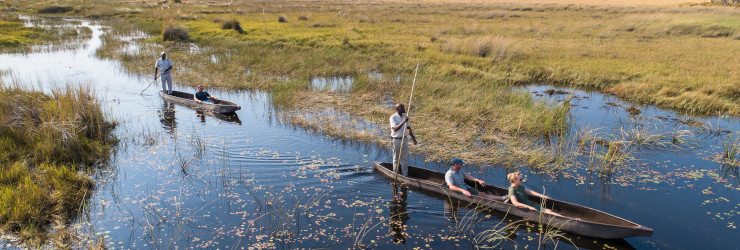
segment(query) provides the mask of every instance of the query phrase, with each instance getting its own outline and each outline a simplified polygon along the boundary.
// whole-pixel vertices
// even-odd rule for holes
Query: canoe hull
[[[401,175],[396,176],[393,172],[391,163],[373,162],[374,168],[391,179],[396,178],[402,183],[412,187],[433,192],[466,202],[480,205],[490,209],[506,213],[547,225],[558,230],[595,238],[606,239],[617,239],[636,236],[651,236],[654,230],[610,214],[594,209],[561,201],[549,199],[545,205],[566,217],[541,214],[536,211],[518,208],[507,202],[497,201],[486,199],[479,196],[473,196],[469,197],[450,190],[444,183],[444,174],[431,170],[409,166],[409,178]],[[482,191],[499,196],[505,195],[509,189],[488,185],[484,188],[478,187]],[[540,202],[539,198],[530,196],[530,200],[536,204]],[[572,218],[581,218],[580,222]]]
[[[241,107],[231,102],[223,100],[215,100],[216,104],[206,103],[202,103],[196,102],[193,98],[194,95],[188,93],[176,91],[172,91],[171,95],[165,93],[159,90],[159,95],[164,99],[168,101],[187,106],[191,108],[196,109],[222,114],[227,113],[232,113],[236,111],[241,109]]]

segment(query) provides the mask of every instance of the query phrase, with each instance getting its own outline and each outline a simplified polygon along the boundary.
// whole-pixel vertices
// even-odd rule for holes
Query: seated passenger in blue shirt
[[[215,97],[209,94],[207,93],[209,92],[204,91],[202,85],[200,86],[198,86],[198,91],[199,92],[195,93],[194,98],[195,101],[201,103],[205,102],[206,103],[215,103],[212,101],[208,99],[218,100]]]

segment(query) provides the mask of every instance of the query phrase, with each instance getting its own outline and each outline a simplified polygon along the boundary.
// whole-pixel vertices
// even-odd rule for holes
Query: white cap
[[[162,51],[160,55],[165,55],[167,53],[163,51],[163,53]]]

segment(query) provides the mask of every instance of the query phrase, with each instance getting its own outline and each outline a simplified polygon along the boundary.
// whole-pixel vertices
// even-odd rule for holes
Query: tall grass
[[[75,216],[80,206],[89,195],[94,183],[85,173],[108,159],[111,150],[116,141],[111,132],[115,125],[103,114],[100,104],[89,87],[68,85],[54,88],[49,95],[18,84],[12,86],[0,85],[0,94],[7,97],[0,100],[0,163],[3,169],[0,174],[0,229],[10,232],[21,233],[21,237],[31,245],[41,244],[47,236],[41,234],[50,223],[61,218],[62,222]]]
[[[515,41],[501,36],[489,36],[475,37],[449,41],[441,46],[441,50],[448,53],[467,54],[465,55],[476,56],[486,58],[490,58],[494,61],[510,59],[521,55],[522,53],[516,46]]]
[[[722,149],[720,158],[722,162],[730,165],[737,166],[740,161],[740,137],[736,136],[732,136],[728,135],[727,137],[723,137],[721,141],[722,143]]]

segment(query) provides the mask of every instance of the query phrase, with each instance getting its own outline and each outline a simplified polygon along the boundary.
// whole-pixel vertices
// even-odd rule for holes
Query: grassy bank
[[[93,182],[87,174],[108,159],[115,140],[111,134],[114,124],[102,113],[101,105],[88,87],[76,86],[67,86],[56,89],[49,95],[21,86],[9,86],[1,85],[0,93],[7,98],[0,99],[0,165],[4,166],[0,174],[0,227],[3,231],[17,234],[32,247],[46,240],[50,236],[44,234],[50,224],[64,225],[76,215],[93,188]]]
[[[421,63],[413,109],[417,133],[425,142],[415,149],[430,155],[432,159],[445,159],[452,155],[462,155],[476,162],[544,164],[553,158],[532,142],[533,137],[557,135],[567,124],[568,105],[536,102],[527,94],[511,90],[518,85],[542,83],[573,86],[609,92],[630,100],[681,110],[693,114],[721,114],[740,115],[737,65],[740,51],[734,49],[740,42],[740,25],[737,8],[665,3],[657,6],[614,5],[602,6],[589,2],[582,5],[544,4],[483,4],[457,1],[413,3],[308,1],[302,2],[221,2],[187,1],[181,4],[160,5],[150,1],[97,8],[73,6],[72,14],[120,19],[98,53],[100,57],[120,60],[130,72],[146,75],[152,74],[151,65],[161,50],[167,50],[176,64],[175,80],[178,84],[207,86],[231,89],[255,89],[269,91],[279,106],[299,110],[332,108],[385,127],[392,110],[384,101],[407,102],[416,63]],[[313,77],[351,77],[354,81],[350,90],[337,92],[311,88]],[[137,29],[152,36],[137,44],[138,50],[132,52],[122,49],[134,43],[119,38]],[[37,13],[41,3],[21,2],[20,9]],[[166,27],[179,27],[178,33],[187,32],[187,36],[166,36]],[[302,123],[321,128],[327,123],[319,119]],[[111,12],[110,9],[136,9],[136,12]],[[165,37],[183,38],[183,41],[164,41]],[[370,141],[386,143],[381,136]],[[339,131],[353,128],[324,128]],[[88,1],[85,6],[104,2]]]
[[[51,22],[45,22],[45,20],[32,19],[22,20],[17,14],[5,13],[0,12],[0,52],[28,52],[33,50],[48,49],[58,49],[73,48],[81,45],[80,40],[90,38],[93,31],[88,28],[79,28],[71,26],[58,26]],[[34,23],[38,26],[45,25],[49,27],[38,27],[26,26],[26,22]],[[33,45],[51,45],[45,47]]]
[[[0,14],[0,50],[6,51],[11,48],[15,48],[28,45],[40,43],[46,39],[50,38],[44,29],[35,27],[26,27],[17,15],[4,14]]]

